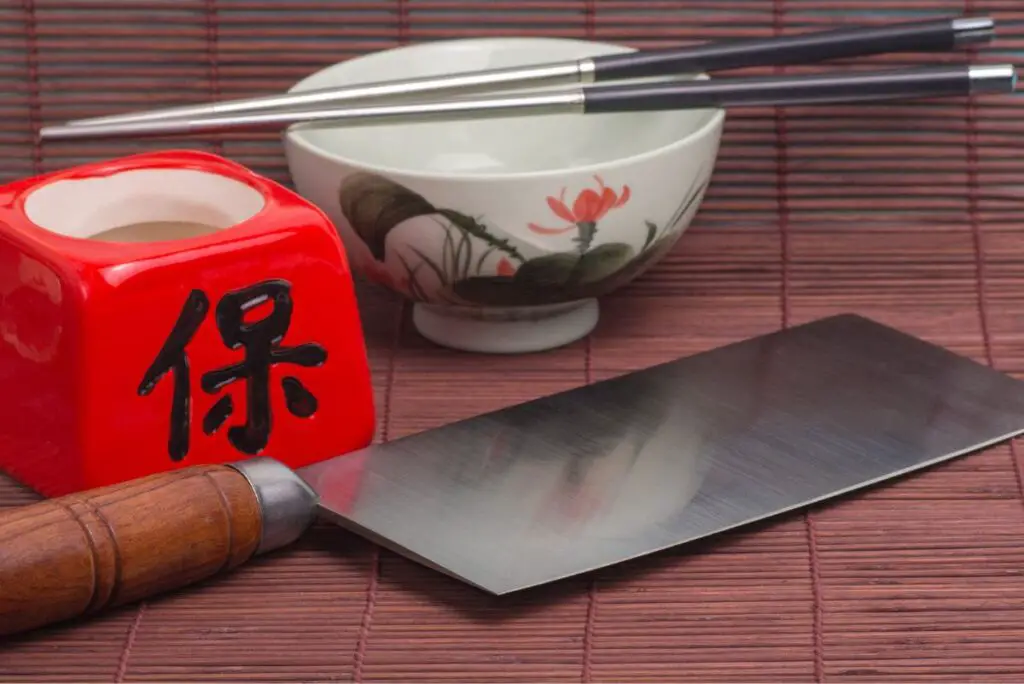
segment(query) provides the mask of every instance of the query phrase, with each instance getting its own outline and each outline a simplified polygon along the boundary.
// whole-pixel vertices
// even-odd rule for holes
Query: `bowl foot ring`
[[[599,317],[599,307],[596,298],[561,305],[507,309],[471,309],[416,303],[413,308],[412,320],[415,328],[425,339],[444,347],[469,352],[493,354],[516,354],[546,351],[567,345],[585,337],[595,328]]]

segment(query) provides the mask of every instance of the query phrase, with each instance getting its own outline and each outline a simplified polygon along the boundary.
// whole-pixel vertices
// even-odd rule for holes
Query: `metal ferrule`
[[[261,539],[256,553],[261,554],[283,547],[297,540],[312,523],[315,517],[319,499],[315,491],[292,470],[274,459],[263,457],[257,457],[228,465],[243,475],[250,484],[258,500],[262,514],[262,528]]]
[[[577,61],[578,76],[579,83],[585,85],[593,84],[596,79],[596,66],[593,60],[588,58]]]
[[[986,17],[966,17],[953,19],[951,23],[954,34],[954,47],[961,47],[965,45],[984,43],[991,41],[995,35],[995,23],[993,19]]]
[[[970,93],[1004,93],[1013,92],[1016,86],[1017,78],[1015,67],[1009,64],[1003,65],[973,65],[968,67],[968,75],[970,82]]]

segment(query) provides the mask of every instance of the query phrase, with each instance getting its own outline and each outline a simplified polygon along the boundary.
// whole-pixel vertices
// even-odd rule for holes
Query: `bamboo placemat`
[[[281,680],[430,681],[1024,681],[1024,518],[1021,446],[1007,444],[878,489],[705,543],[497,601],[333,528],[319,527],[298,545],[214,582],[72,627],[62,627],[0,645],[0,677],[5,681]],[[1012,373],[1024,373],[1024,146],[1020,99],[986,97],[982,103],[934,102],[842,109],[747,110],[730,114],[713,185],[694,225],[671,255],[645,276],[605,302],[600,326],[589,339],[552,353],[512,358],[479,357],[436,349],[410,331],[407,309],[390,294],[366,286],[361,294],[380,407],[382,440],[833,313],[857,311]],[[588,37],[646,47],[964,12],[994,15],[1000,23],[998,43],[978,57],[985,62],[1024,62],[1021,0],[964,3],[940,0],[4,0],[0,2],[0,181],[68,165],[167,145],[159,140],[33,144],[40,123],[120,111],[279,91],[324,64],[407,42],[458,36],[517,35]],[[279,180],[289,181],[276,135],[236,135],[193,145],[227,155]],[[35,495],[0,479],[0,506],[28,503]],[[921,58],[885,57],[864,64],[921,62]]]

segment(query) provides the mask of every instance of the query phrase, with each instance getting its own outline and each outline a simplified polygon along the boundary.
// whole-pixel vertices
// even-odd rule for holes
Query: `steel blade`
[[[429,430],[305,468],[299,473],[320,495],[323,516],[398,553],[492,593],[503,594],[604,567],[771,517],[963,455],[1024,432],[1024,383],[944,349],[858,316],[832,317]]]

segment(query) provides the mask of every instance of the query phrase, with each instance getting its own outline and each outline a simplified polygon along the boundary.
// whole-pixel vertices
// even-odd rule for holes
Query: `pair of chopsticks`
[[[995,35],[995,22],[986,16],[945,19],[837,29],[771,38],[708,43],[680,49],[633,52],[598,56],[573,61],[382,82],[77,120],[40,129],[41,139],[59,139],[190,134],[232,130],[277,128],[295,124],[314,127],[472,119],[556,113],[587,114],[737,106],[861,103],[885,100],[1013,92],[1017,80],[1014,65],[944,65],[910,68],[791,76],[688,80],[680,82],[604,85],[612,81],[681,75],[762,66],[795,65],[889,53],[946,51],[989,42]],[[387,103],[414,95],[453,96],[530,87],[577,86],[560,91],[414,103]],[[333,107],[354,102],[354,107]]]

